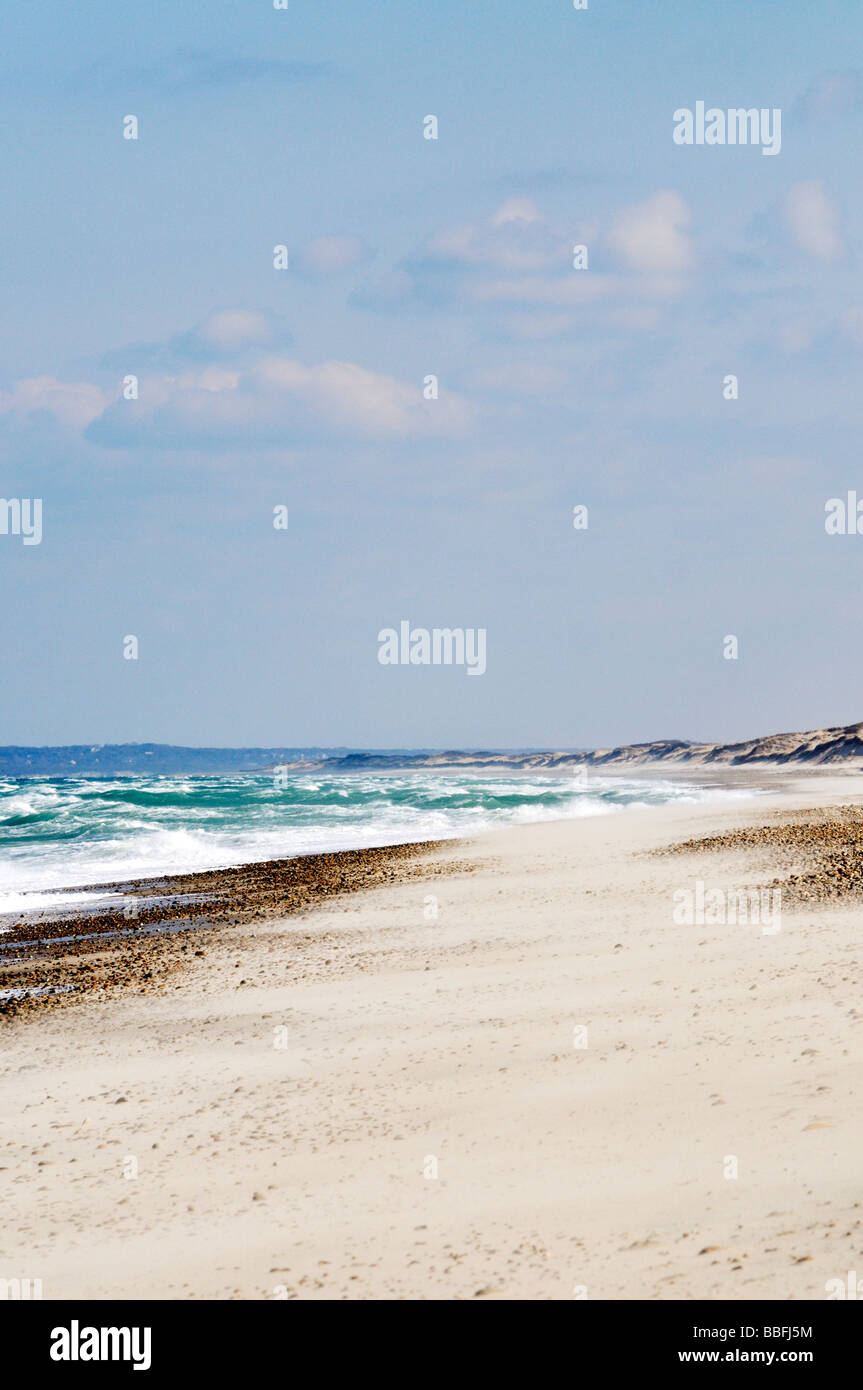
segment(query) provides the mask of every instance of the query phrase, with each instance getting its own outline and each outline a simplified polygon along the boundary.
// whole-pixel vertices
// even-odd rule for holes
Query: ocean
[[[57,891],[150,876],[214,868],[304,854],[469,835],[498,826],[614,813],[632,807],[716,797],[717,791],[666,780],[586,774],[576,769],[561,773],[412,772],[306,773],[212,776],[129,776],[104,778],[0,778],[0,913],[16,913],[55,905],[84,906],[101,895]]]

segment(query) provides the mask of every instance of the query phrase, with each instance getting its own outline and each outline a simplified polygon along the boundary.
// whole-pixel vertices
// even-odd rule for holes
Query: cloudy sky
[[[825,533],[825,502],[863,487],[861,460],[863,71],[853,67],[863,21],[843,3],[593,0],[580,12],[568,0],[294,1],[212,0],[80,0],[76,5],[19,5],[0,20],[0,135],[4,175],[0,267],[0,495],[44,500],[42,544],[0,534],[1,744],[155,740],[199,744],[577,747],[668,737],[724,739],[863,719],[862,536]],[[487,629],[487,671],[379,665],[377,633],[406,619],[416,626]],[[705,106],[781,109],[782,149],[674,144],[674,111]],[[138,637],[138,661],[123,659],[123,637]],[[573,529],[573,506],[588,507],[589,528]],[[588,269],[573,269],[573,246],[588,247]],[[289,507],[288,531],[273,528],[276,506]],[[738,637],[738,660],[723,658],[725,636]],[[138,117],[138,140],[123,139],[126,116]],[[274,247],[288,247],[288,269],[274,269]],[[438,400],[423,399],[428,375],[439,379]],[[738,377],[739,399],[724,399],[727,375]],[[123,398],[127,376],[138,377],[138,400]],[[438,140],[423,138],[426,116],[437,117]]]

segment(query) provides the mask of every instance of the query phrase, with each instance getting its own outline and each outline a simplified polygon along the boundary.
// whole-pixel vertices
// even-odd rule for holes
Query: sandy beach
[[[666,846],[863,805],[860,777],[811,775],[771,793],[618,813],[514,828],[422,851],[424,872],[353,891],[296,915],[214,928],[177,968],[146,983],[22,1014],[2,1024],[4,1099],[0,1138],[4,1199],[0,1277],[42,1279],[44,1298],[821,1299],[827,1283],[863,1266],[859,1068],[863,1022],[862,906],[848,895],[782,902],[781,922],[675,921],[675,893],[765,887],[807,867],[806,846],[730,845],[657,855]]]

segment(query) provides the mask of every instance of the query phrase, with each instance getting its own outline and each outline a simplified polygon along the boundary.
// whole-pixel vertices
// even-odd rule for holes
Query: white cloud
[[[504,203],[493,216],[492,220],[493,226],[500,226],[510,222],[518,222],[534,223],[542,220],[539,212],[533,201],[525,197],[514,196]]]
[[[474,416],[474,406],[462,396],[442,387],[438,400],[425,400],[422,380],[406,381],[347,362],[329,361],[310,366],[294,359],[272,355],[241,372],[212,367],[175,376],[142,380],[137,402],[119,401],[91,427],[90,438],[110,446],[151,442],[165,447],[236,446],[237,442],[268,440],[284,443],[330,435],[369,439],[447,436],[464,432]]]
[[[25,415],[44,410],[74,429],[85,430],[91,440],[115,447],[146,442],[167,447],[235,447],[239,441],[313,439],[335,434],[344,437],[387,439],[442,436],[464,433],[474,417],[475,407],[464,397],[440,382],[437,399],[426,399],[424,377],[405,380],[346,361],[332,360],[310,365],[271,350],[248,359],[245,351],[273,338],[269,317],[251,310],[224,310],[213,313],[182,339],[201,360],[177,371],[138,372],[138,395],[126,400],[119,379],[109,392],[92,383],[64,382],[50,376],[17,381],[9,391],[0,391],[0,413]]]
[[[510,306],[523,312],[547,309],[570,315],[570,327],[577,311],[599,303],[657,303],[680,296],[687,284],[685,273],[695,262],[689,230],[690,210],[682,195],[672,190],[662,190],[638,204],[618,211],[605,234],[599,224],[574,221],[567,227],[548,225],[530,198],[512,197],[484,222],[463,224],[437,234],[427,246],[428,266],[435,289],[441,299],[455,298],[468,305]],[[590,267],[575,268],[573,261],[575,246],[587,246]],[[565,331],[565,321],[560,317],[550,324],[550,333]],[[533,336],[545,336],[546,330],[541,327]],[[526,320],[516,334],[523,336]],[[617,268],[609,268],[609,261],[617,261]]]
[[[310,367],[291,359],[271,358],[259,365],[255,374],[260,383],[300,403],[319,419],[346,429],[379,436],[459,432],[468,422],[472,409],[462,397],[443,391],[438,400],[425,401],[421,383],[406,383],[388,375],[375,373],[352,363],[331,361]]]
[[[786,224],[792,240],[796,247],[804,253],[824,262],[836,260],[844,253],[844,246],[839,230],[839,221],[836,206],[827,194],[820,179],[801,181],[793,185],[786,196],[784,207]]]
[[[263,345],[270,341],[271,335],[270,323],[264,314],[245,310],[227,310],[212,313],[197,329],[197,336],[202,344],[219,352],[231,353],[251,345]]]
[[[360,238],[351,236],[321,236],[306,243],[301,249],[299,257],[301,266],[315,274],[324,275],[342,272],[360,263],[368,258],[368,252],[364,243]]]
[[[691,218],[690,210],[684,198],[674,190],[662,190],[640,203],[622,209],[615,218],[608,236],[608,244],[629,269],[645,273],[678,274],[690,269],[694,259],[691,239],[687,229]]]
[[[8,392],[0,392],[0,414],[14,413],[25,415],[42,410],[50,412],[64,423],[77,428],[83,428],[104,411],[111,397],[96,386],[89,383],[64,383],[51,376],[18,380]]]
[[[433,258],[453,265],[514,273],[537,271],[565,263],[567,244],[565,238],[550,231],[535,206],[529,199],[519,197],[509,199],[486,222],[465,224],[445,230],[431,240],[428,249]]]

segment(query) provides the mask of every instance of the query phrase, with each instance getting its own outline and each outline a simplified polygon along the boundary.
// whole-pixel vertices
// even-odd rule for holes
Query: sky
[[[825,505],[863,487],[861,460],[863,17],[846,1],[589,0],[585,11],[566,0],[376,1],[185,0],[8,6],[0,19],[0,313],[0,497],[42,502],[42,541],[0,533],[0,745],[144,741],[223,746],[596,747],[661,738],[724,740],[863,720],[863,645],[859,620],[863,535],[827,533]],[[486,672],[455,665],[381,664],[381,630],[410,626],[485,630]],[[781,146],[676,143],[675,112],[705,108],[781,110]]]

